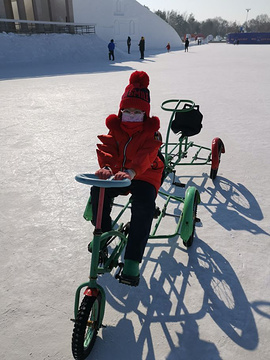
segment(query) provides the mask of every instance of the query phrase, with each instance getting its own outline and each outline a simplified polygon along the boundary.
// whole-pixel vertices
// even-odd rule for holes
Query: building
[[[0,18],[13,19],[35,21],[42,21],[65,22],[74,22],[73,13],[73,4],[72,0],[0,0]]]
[[[167,43],[170,42],[172,50],[182,48],[182,43],[180,37],[172,27],[166,22],[146,8],[134,0],[0,0],[0,20],[7,19],[12,19],[28,21],[57,22],[62,22],[78,24],[95,24],[95,31],[98,37],[107,42],[113,38],[119,48],[126,48],[126,40],[129,35],[132,40],[132,44],[138,43],[142,35],[146,40],[146,49],[158,49],[165,48]]]

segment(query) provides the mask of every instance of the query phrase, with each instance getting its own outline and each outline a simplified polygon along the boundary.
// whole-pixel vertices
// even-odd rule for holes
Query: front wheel
[[[101,295],[100,293],[96,296],[85,296],[82,301],[81,305],[78,311],[73,331],[72,340],[72,352],[75,360],[83,360],[87,358],[91,351],[94,345],[99,328],[99,321],[101,302]]]
[[[217,137],[218,138],[214,138],[212,142],[212,161],[210,175],[210,177],[213,181],[216,177],[218,172],[219,165],[220,163],[221,153],[225,153],[225,148],[224,144],[221,139]]]

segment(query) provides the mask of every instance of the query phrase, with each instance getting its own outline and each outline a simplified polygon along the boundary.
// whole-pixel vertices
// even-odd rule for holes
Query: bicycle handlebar
[[[116,188],[129,186],[131,184],[131,180],[130,179],[116,180],[112,177],[106,180],[102,179],[99,179],[96,175],[92,174],[79,174],[75,176],[75,180],[86,185],[91,185],[102,188],[111,188],[115,187]]]
[[[161,104],[161,108],[166,111],[181,112],[186,112],[190,111],[194,108],[195,104],[192,100],[181,100],[171,99],[173,100],[167,100],[165,101]],[[173,108],[169,108],[164,106],[170,103],[171,105],[172,103],[176,103],[175,107]],[[190,105],[189,107],[184,107],[180,109],[178,108],[182,103]]]

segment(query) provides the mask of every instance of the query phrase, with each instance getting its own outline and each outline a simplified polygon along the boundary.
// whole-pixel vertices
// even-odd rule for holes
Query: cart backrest
[[[184,136],[192,136],[198,134],[201,130],[202,126],[202,122],[203,116],[199,110],[199,105],[195,105],[190,111],[180,112],[182,111],[176,111],[174,120],[172,121],[171,128],[174,133],[177,134],[181,132],[183,137]],[[185,104],[184,109],[191,107],[191,105],[189,104]]]

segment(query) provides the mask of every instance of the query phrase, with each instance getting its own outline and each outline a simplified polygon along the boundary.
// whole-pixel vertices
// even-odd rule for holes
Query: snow
[[[161,109],[162,102],[170,99],[190,99],[198,103],[204,116],[202,132],[190,140],[205,146],[210,146],[212,139],[218,135],[225,142],[226,152],[222,157],[218,176],[214,182],[209,179],[209,166],[177,167],[177,176],[188,186],[196,186],[201,196],[201,203],[198,207],[198,216],[201,220],[197,227],[193,246],[187,251],[179,238],[152,240],[148,242],[141,268],[141,283],[137,289],[120,284],[108,273],[99,280],[107,295],[104,323],[107,327],[100,330],[98,338],[89,359],[132,359],[194,359],[203,360],[232,359],[243,360],[266,359],[270,351],[269,340],[270,333],[269,238],[270,231],[269,192],[269,89],[270,78],[269,63],[270,47],[263,45],[240,45],[214,44],[191,47],[188,53],[182,51],[154,54],[146,53],[145,61],[140,61],[137,49],[129,56],[123,52],[116,52],[116,62],[108,62],[106,45],[98,39],[86,39],[95,56],[78,44],[86,38],[60,35],[51,45],[49,52],[41,52],[46,48],[46,35],[30,46],[28,37],[21,36],[18,44],[16,36],[1,34],[0,41],[2,51],[0,63],[1,126],[0,221],[1,251],[0,256],[1,360],[47,359],[62,360],[72,359],[70,344],[73,325],[69,320],[73,315],[74,297],[77,286],[87,280],[90,255],[86,250],[94,228],[81,217],[88,198],[88,187],[76,182],[73,177],[78,173],[93,172],[97,167],[95,151],[96,135],[106,132],[104,121],[108,114],[117,112],[120,98],[133,70],[144,70],[150,75],[151,113],[160,117],[162,135],[165,136],[170,114]],[[172,217],[166,217],[161,225],[162,233],[170,233],[175,224]],[[163,185],[166,190],[176,192],[168,179]],[[169,210],[173,213],[179,213],[178,205],[174,204]],[[75,43],[80,47],[80,58],[76,56]],[[97,42],[95,48],[91,48],[90,41]]]

